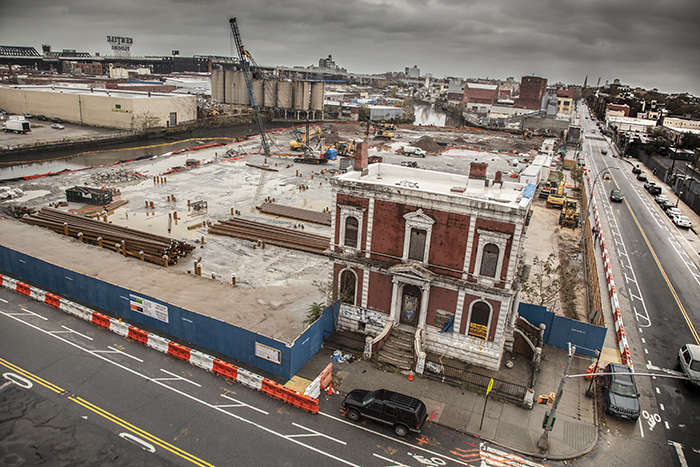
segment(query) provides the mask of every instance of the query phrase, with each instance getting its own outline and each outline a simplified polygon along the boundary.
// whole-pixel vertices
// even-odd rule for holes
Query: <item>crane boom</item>
[[[250,56],[249,52],[243,47],[236,18],[229,19],[231,29],[237,49],[240,62],[244,75],[249,96],[250,104],[254,111],[254,116],[258,131],[260,135],[262,145],[265,157],[265,164],[267,164],[267,158],[270,157],[270,150],[269,143],[262,124],[259,107],[255,97],[251,79],[250,66],[249,60]]]

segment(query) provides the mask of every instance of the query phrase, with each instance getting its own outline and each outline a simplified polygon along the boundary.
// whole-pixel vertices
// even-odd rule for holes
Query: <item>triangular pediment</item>
[[[415,262],[411,262],[407,263],[401,263],[393,266],[388,269],[389,272],[395,275],[400,275],[411,278],[428,281],[434,279],[434,274],[429,270],[420,264]]]
[[[421,208],[416,211],[408,213],[403,216],[406,221],[415,224],[419,224],[423,225],[432,226],[435,222],[435,220],[426,214],[425,214]]]

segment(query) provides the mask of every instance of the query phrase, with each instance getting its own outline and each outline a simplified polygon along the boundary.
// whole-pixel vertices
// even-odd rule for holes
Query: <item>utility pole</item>
[[[548,451],[549,447],[548,436],[553,427],[554,422],[558,405],[563,395],[563,390],[569,370],[576,348],[569,343],[569,352],[567,362],[565,366],[564,373],[560,381],[559,385],[552,408],[547,417],[544,426],[544,430],[537,443],[538,448],[544,452]]]

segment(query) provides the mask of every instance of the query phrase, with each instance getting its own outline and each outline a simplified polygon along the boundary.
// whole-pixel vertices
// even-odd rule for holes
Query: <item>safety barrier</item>
[[[263,392],[273,398],[293,406],[312,413],[318,413],[318,399],[304,395],[268,379],[232,364],[206,354],[131,325],[120,320],[89,309],[78,304],[2,274],[0,274],[0,286],[31,297],[35,297],[40,301],[124,337],[141,343],[153,349],[187,362],[193,365],[241,384],[256,391]]]
[[[621,359],[622,363],[633,369],[633,364],[629,345],[624,328],[623,319],[611,266],[610,258],[600,220],[600,215],[593,196],[591,196],[591,206],[593,214],[594,226],[599,243],[608,289],[610,302],[613,310],[613,315],[615,323],[616,336]],[[592,192],[592,183],[587,170],[586,172],[586,178],[589,191]]]

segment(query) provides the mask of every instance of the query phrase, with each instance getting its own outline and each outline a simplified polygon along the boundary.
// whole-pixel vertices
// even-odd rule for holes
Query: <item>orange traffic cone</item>
[[[332,383],[331,382],[328,386],[327,391],[328,396],[333,395]]]
[[[408,376],[408,380],[411,381],[415,380],[414,379],[413,371],[411,369]]]

